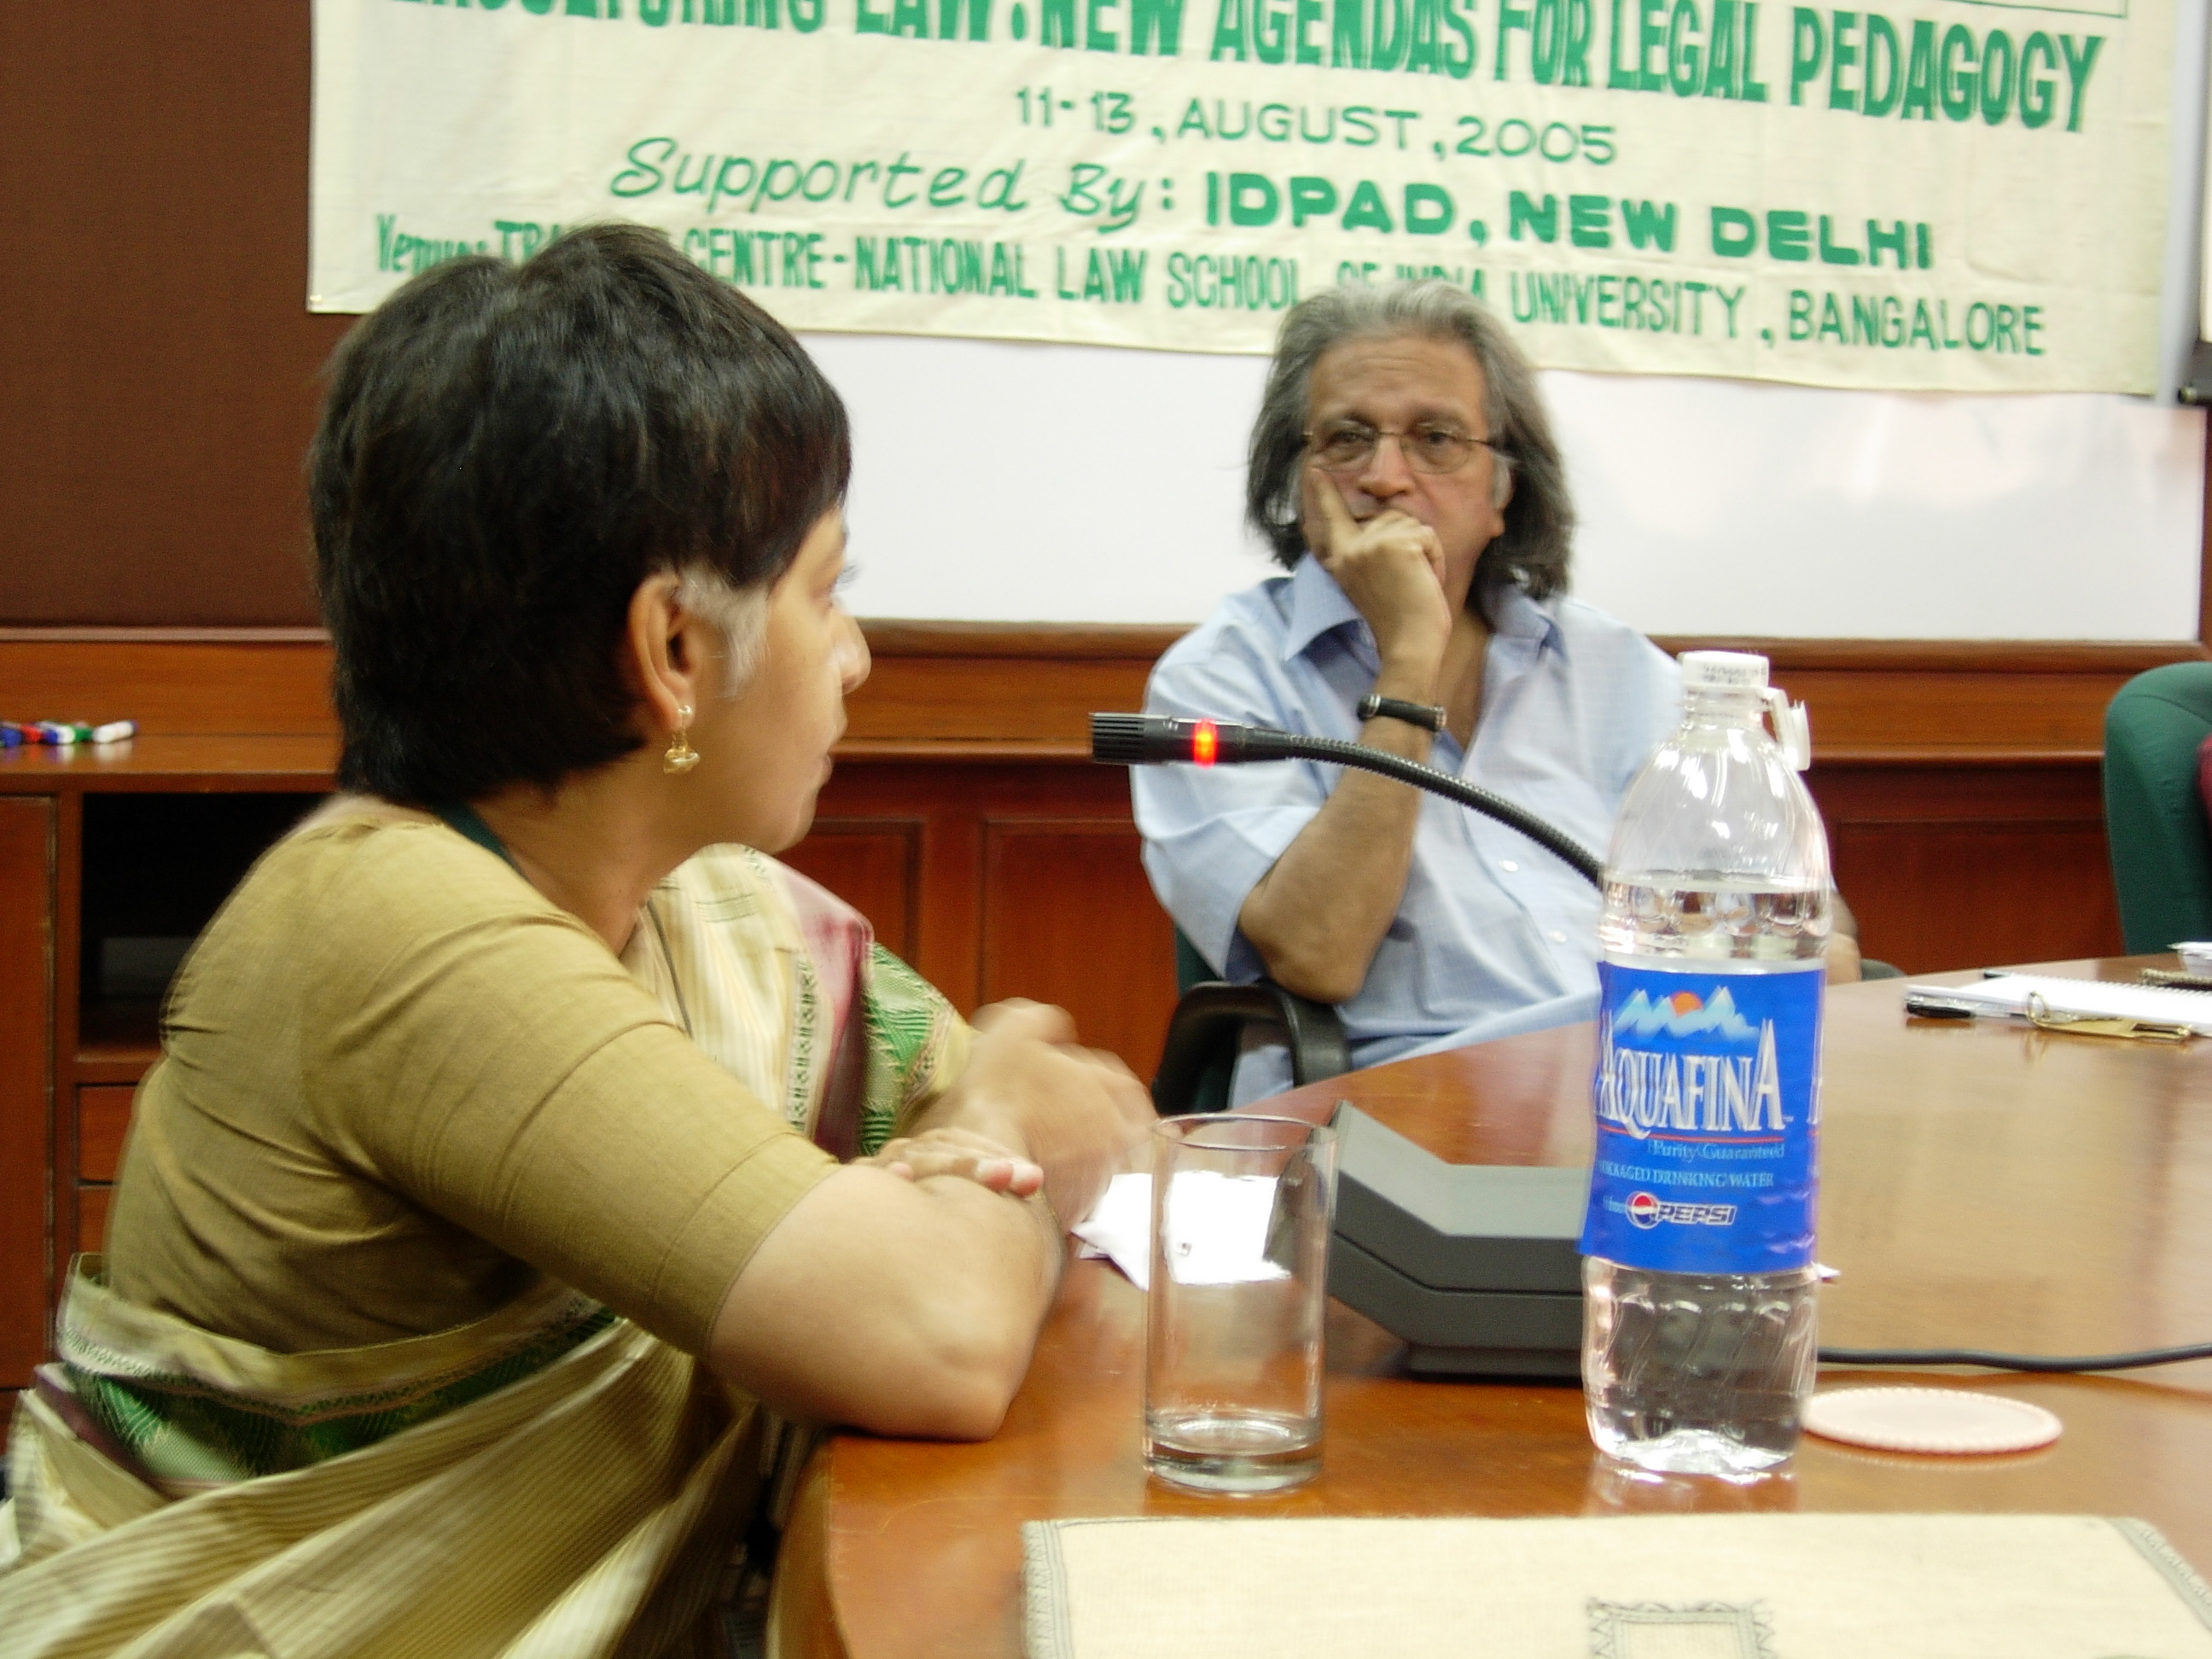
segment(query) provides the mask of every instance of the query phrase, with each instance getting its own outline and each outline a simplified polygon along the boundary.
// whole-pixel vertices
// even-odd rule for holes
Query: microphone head
[[[1155,758],[1146,742],[1148,721],[1141,714],[1095,713],[1091,715],[1091,759],[1100,763],[1140,764]]]

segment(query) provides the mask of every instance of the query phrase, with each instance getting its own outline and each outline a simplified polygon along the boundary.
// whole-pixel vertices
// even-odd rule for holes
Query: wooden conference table
[[[1856,1452],[1808,1436],[1790,1475],[1740,1489],[1715,1481],[1621,1482],[1595,1460],[1574,1386],[1415,1382],[1397,1374],[1401,1346],[1358,1314],[1332,1303],[1324,1472],[1303,1490],[1261,1499],[1183,1495],[1146,1480],[1139,1455],[1144,1299],[1107,1264],[1073,1267],[1024,1385],[997,1438],[973,1446],[837,1437],[812,1464],[787,1539],[780,1617],[786,1654],[981,1658],[1019,1653],[1021,1522],[1079,1516],[1587,1515],[1718,1509],[2080,1512],[2135,1515],[2153,1522],[2203,1572],[2212,1573],[2212,1361],[2098,1377],[1823,1370],[1821,1387],[1879,1379],[1987,1390],[2049,1407],[2066,1428],[2053,1447],[1998,1458],[1947,1459]],[[1826,1010],[1820,1252],[1841,1274],[1821,1294],[1821,1340],[1833,1346],[1967,1346],[2045,1353],[2108,1352],[2212,1340],[2212,1038],[2176,1047],[2045,1033],[2012,1024],[1905,1022],[1899,981],[1836,988]],[[1588,1161],[1592,1028],[1580,1025],[1375,1069],[1300,1091],[1282,1104],[1317,1118],[1345,1097],[1451,1161],[1568,1165]],[[2146,958],[2056,969],[2130,978]]]

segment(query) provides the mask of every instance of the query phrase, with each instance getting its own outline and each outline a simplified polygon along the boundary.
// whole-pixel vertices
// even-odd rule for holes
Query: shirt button
[[[1554,943],[1562,944],[1566,943],[1566,935],[1563,931],[1555,930],[1551,933],[1550,937]]]
[[[1500,860],[1499,867],[1509,873],[1517,872],[1519,866],[1516,861],[1510,860]]]

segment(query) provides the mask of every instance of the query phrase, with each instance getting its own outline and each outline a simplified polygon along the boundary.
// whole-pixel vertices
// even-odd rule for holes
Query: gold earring
[[[688,729],[695,711],[690,704],[682,704],[678,708],[678,724],[670,738],[662,763],[664,773],[670,775],[681,775],[688,772],[697,765],[702,757],[690,746],[688,738]]]

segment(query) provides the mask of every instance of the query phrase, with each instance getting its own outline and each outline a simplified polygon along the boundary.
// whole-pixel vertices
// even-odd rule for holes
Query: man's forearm
[[[1330,1003],[1345,1000],[1357,992],[1402,898],[1420,812],[1421,797],[1413,787],[1367,773],[1346,770],[1328,800],[1246,897],[1237,923],[1273,979],[1300,995]],[[1362,744],[1425,763],[1431,748],[1430,733],[1402,721],[1378,716],[1362,729]]]

